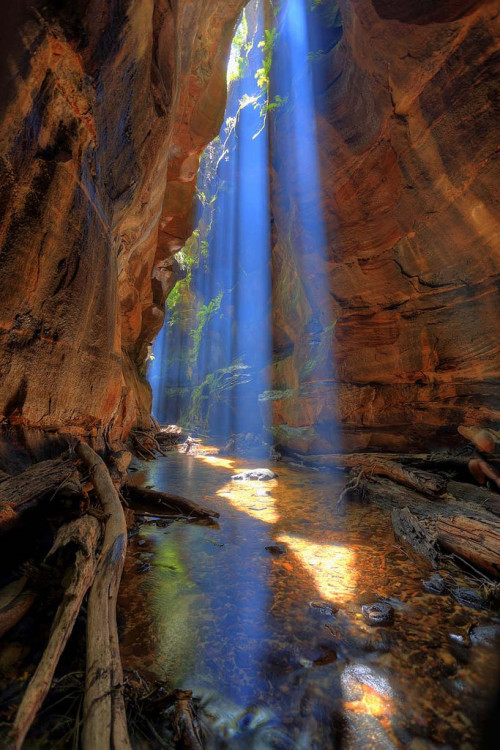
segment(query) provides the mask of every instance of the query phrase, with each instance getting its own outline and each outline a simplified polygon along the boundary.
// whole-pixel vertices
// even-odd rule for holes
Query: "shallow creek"
[[[389,518],[376,508],[355,504],[336,512],[336,502],[343,481],[340,476],[279,464],[271,466],[280,476],[268,482],[234,482],[230,475],[259,463],[207,455],[192,456],[173,452],[166,458],[139,465],[135,482],[188,497],[221,512],[213,526],[181,520],[167,526],[145,523],[131,540],[120,601],[122,652],[125,669],[138,671],[148,679],[163,679],[172,687],[191,689],[201,700],[201,715],[209,748],[295,748],[299,750],[337,748],[456,748],[466,750],[479,747],[477,727],[481,724],[496,676],[496,652],[493,646],[467,637],[471,625],[484,626],[496,622],[491,613],[460,606],[450,595],[427,594],[421,584],[432,572],[423,561],[410,559],[394,540]],[[378,597],[388,598],[395,611],[393,624],[374,628],[363,621],[361,606],[376,601]],[[467,586],[465,575],[455,582]]]

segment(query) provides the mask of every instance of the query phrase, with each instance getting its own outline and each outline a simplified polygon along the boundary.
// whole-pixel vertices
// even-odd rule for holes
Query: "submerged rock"
[[[432,594],[441,595],[445,594],[448,588],[447,581],[441,575],[436,573],[431,576],[428,580],[422,580],[422,585],[425,591]]]
[[[473,626],[470,631],[470,642],[474,645],[480,645],[493,646],[499,643],[500,637],[500,624],[493,624],[491,625],[485,625],[481,626],[477,625]]]
[[[269,469],[263,468],[259,468],[257,469],[247,470],[231,476],[232,480],[237,481],[267,481],[272,479],[277,478],[277,474]]]
[[[362,606],[362,614],[364,619],[367,624],[374,626],[388,625],[392,623],[394,618],[394,611],[392,606],[386,602],[381,601]]]
[[[484,601],[482,595],[477,591],[475,589],[463,587],[457,587],[451,592],[454,598],[460,605],[479,610],[484,609]]]

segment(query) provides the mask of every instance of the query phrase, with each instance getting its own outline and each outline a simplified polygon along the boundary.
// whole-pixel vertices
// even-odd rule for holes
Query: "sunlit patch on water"
[[[230,502],[235,509],[242,512],[267,524],[276,524],[279,519],[279,514],[276,508],[276,500],[270,495],[261,496],[262,482],[255,481],[243,482],[236,482],[232,481],[226,485],[220,490],[218,490],[217,495]],[[266,483],[266,487],[270,487],[270,493],[276,485],[276,480],[272,480]]]
[[[345,546],[330,544],[319,544],[302,537],[279,534],[276,539],[287,546],[299,559],[300,563],[312,576],[318,591],[324,599],[333,603],[344,604],[352,598],[356,591],[356,556],[354,551]]]

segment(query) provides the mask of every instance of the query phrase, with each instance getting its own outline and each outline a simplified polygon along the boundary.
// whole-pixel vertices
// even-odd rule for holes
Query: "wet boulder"
[[[277,478],[277,474],[269,469],[265,468],[258,468],[256,469],[246,470],[234,475],[230,478],[235,481],[268,481]]]
[[[472,645],[477,645],[494,646],[499,644],[500,640],[500,624],[493,624],[489,625],[474,625],[470,631],[470,641]]]

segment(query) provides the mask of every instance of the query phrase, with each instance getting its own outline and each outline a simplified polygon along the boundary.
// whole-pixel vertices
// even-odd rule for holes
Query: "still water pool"
[[[449,595],[426,594],[421,584],[432,572],[422,560],[413,559],[395,542],[388,517],[376,508],[354,504],[337,512],[336,505],[343,477],[281,464],[271,466],[280,476],[268,482],[234,482],[230,475],[258,464],[210,455],[186,455],[173,452],[165,458],[139,465],[136,482],[187,497],[220,511],[220,519],[212,525],[182,521],[163,527],[149,522],[131,539],[121,594],[122,652],[125,669],[136,670],[148,680],[164,680],[173,688],[191,689],[201,701],[207,748],[295,748],[299,750],[411,748],[452,748],[471,750],[480,746],[478,728],[483,721],[497,673],[496,651],[492,644],[471,642],[470,629],[496,624],[492,613],[461,606]],[[383,597],[394,608],[394,621],[386,627],[373,627],[364,621],[361,608]],[[455,583],[466,584],[464,575],[454,572]]]

